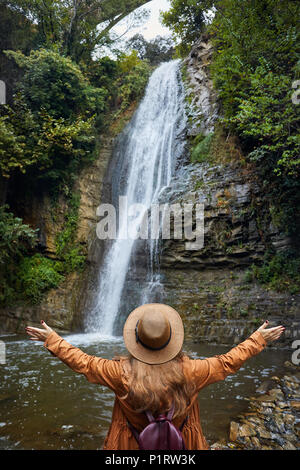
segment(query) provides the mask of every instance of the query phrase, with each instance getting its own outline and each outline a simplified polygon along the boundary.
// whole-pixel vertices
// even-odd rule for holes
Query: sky
[[[169,0],[153,0],[139,9],[140,10],[150,10],[150,16],[148,20],[144,24],[137,28],[131,30],[126,34],[124,35],[124,39],[128,39],[138,33],[142,34],[147,40],[154,39],[157,35],[164,36],[171,36],[171,31],[167,28],[162,25],[159,20],[159,11],[165,11],[170,9],[170,4]],[[123,34],[126,29],[126,20],[124,20],[121,22],[112,29],[112,31],[119,35]]]

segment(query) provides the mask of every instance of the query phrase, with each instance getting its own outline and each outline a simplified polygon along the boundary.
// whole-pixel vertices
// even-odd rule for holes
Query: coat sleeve
[[[245,361],[256,355],[262,351],[266,345],[266,342],[260,332],[256,331],[247,339],[235,347],[225,354],[216,356],[202,360],[198,359],[189,361],[189,375],[192,381],[196,384],[197,391],[208,385],[225,379],[228,375],[236,373]]]
[[[87,354],[75,347],[59,336],[56,332],[52,331],[44,343],[44,345],[50,352],[73,370],[73,371],[84,375],[89,382],[102,385],[107,386],[115,392],[117,393],[122,385],[121,376],[122,378],[122,372],[120,364],[120,361],[110,360],[97,357]]]

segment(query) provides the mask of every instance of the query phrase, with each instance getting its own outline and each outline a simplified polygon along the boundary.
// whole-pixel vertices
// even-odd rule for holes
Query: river
[[[26,335],[0,336],[6,347],[6,364],[0,365],[0,449],[72,450],[95,450],[101,448],[110,423],[114,394],[104,387],[89,383],[84,376],[75,373],[47,351],[41,343],[30,341]],[[210,385],[199,393],[200,415],[204,433],[210,444],[222,438],[227,439],[230,420],[247,408],[246,398],[252,394],[264,378],[281,373],[284,360],[289,359],[287,351],[276,351],[268,348],[244,364],[237,374],[228,377],[225,381]],[[90,354],[109,358],[126,353],[122,338],[103,338],[96,334],[63,335],[66,340]],[[228,351],[228,347],[197,344],[185,344],[184,350],[193,358],[208,357]]]

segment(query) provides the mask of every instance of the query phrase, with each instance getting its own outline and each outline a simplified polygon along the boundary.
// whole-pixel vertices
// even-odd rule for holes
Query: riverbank
[[[225,442],[220,441],[213,444],[210,448],[217,450],[300,450],[300,367],[286,361],[285,364],[285,372],[282,377],[272,376],[268,379],[263,381],[257,389],[254,396],[249,397],[249,405],[247,411],[238,415],[235,419],[231,421],[229,429],[229,441]]]

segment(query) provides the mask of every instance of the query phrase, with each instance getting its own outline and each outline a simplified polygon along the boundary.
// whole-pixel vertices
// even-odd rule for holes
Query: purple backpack
[[[148,411],[146,411],[146,415],[150,423],[145,427],[140,434],[128,421],[128,424],[138,443],[140,450],[185,450],[185,445],[181,431],[188,418],[186,418],[178,430],[171,421],[174,413],[174,403],[167,415],[160,415],[156,418]]]

